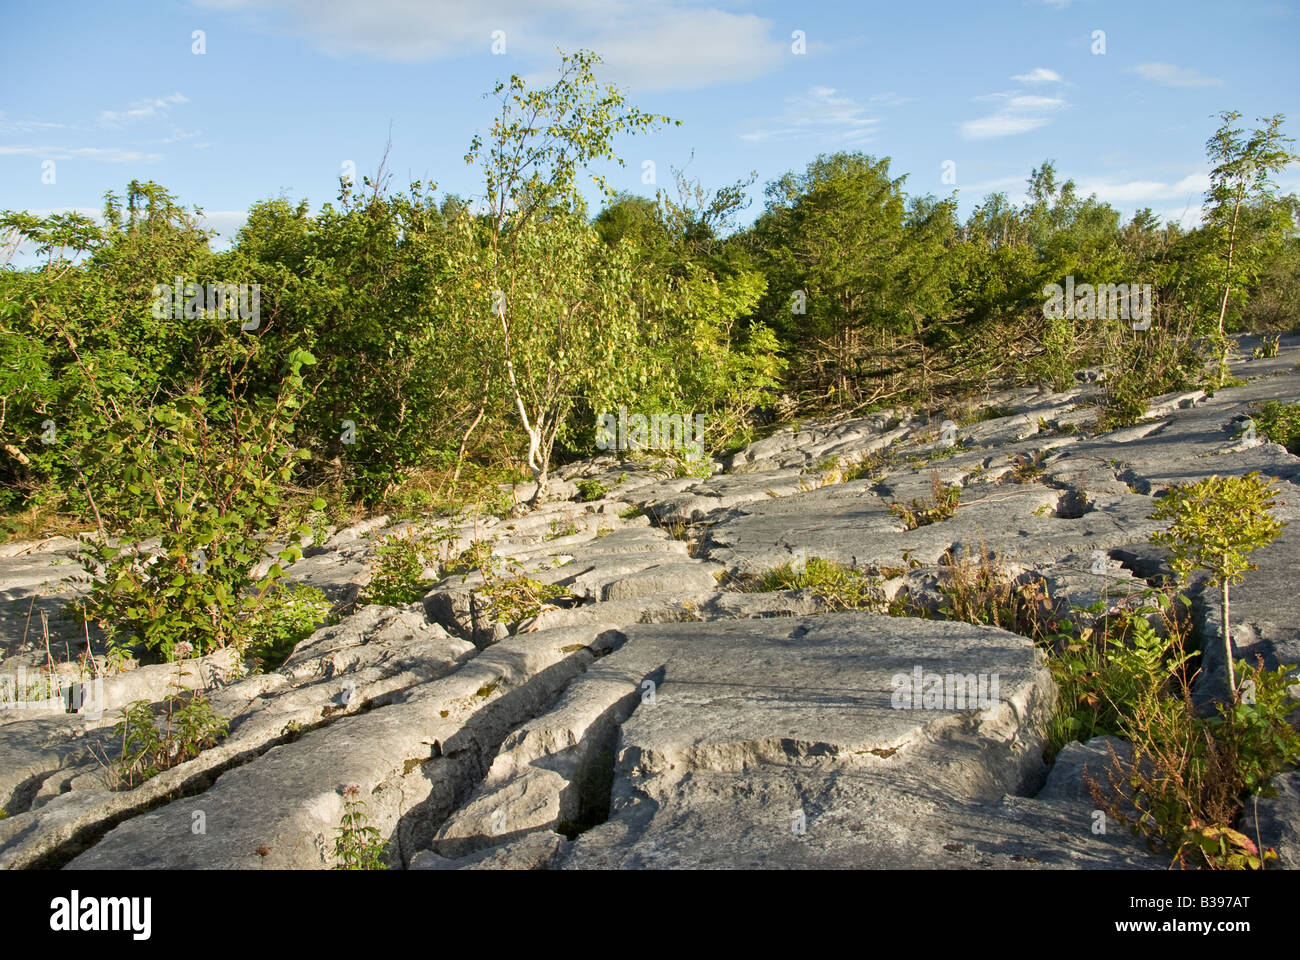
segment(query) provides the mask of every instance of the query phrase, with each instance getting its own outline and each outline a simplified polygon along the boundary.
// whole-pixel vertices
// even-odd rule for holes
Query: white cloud
[[[1079,178],[1064,172],[1059,174],[1060,181],[1074,179],[1076,196],[1085,197],[1095,195],[1100,200],[1129,213],[1144,207],[1150,207],[1161,223],[1175,221],[1188,228],[1200,224],[1204,193],[1209,184],[1208,174],[1201,172],[1191,173],[1173,182],[1158,180],[1121,180],[1098,178]],[[1012,204],[1028,203],[1026,178],[1022,176],[1007,176],[962,186],[962,195],[982,198],[990,193],[1004,192]]]
[[[1054,71],[1043,67],[1039,67],[1026,74],[1015,75],[1011,79],[1024,84],[1053,83],[1064,83],[1063,78]]]
[[[963,122],[960,128],[966,139],[988,139],[1024,133],[1043,127],[1051,120],[1051,114],[1067,106],[1065,99],[1030,95],[1016,95],[1003,93],[976,99],[996,99],[1002,101],[1002,107],[991,115]]]
[[[169,136],[143,141],[150,144],[164,145],[189,141],[201,136],[203,132],[196,130],[185,130],[177,127]]]
[[[114,163],[137,162],[152,162],[160,159],[162,155],[155,153],[146,153],[118,148],[93,148],[89,147],[71,148],[44,146],[18,145],[0,145],[0,155],[24,155],[56,160],[79,159],[100,160]]]
[[[868,100],[869,103],[878,104],[885,107],[897,107],[914,101],[918,98],[901,96],[891,91],[886,93],[872,95]]]
[[[1218,78],[1206,76],[1191,68],[1180,67],[1172,64],[1159,62],[1148,62],[1129,69],[1149,81],[1165,86],[1178,87],[1196,87],[1222,85],[1223,81]]]
[[[687,89],[749,80],[771,71],[791,53],[789,37],[776,30],[772,21],[751,13],[688,6],[681,0],[649,5],[637,0],[499,0],[490,4],[469,0],[369,0],[365,4],[347,0],[199,0],[204,7],[247,11],[274,29],[305,36],[319,49],[338,57],[358,55],[399,62],[416,62],[490,53],[494,31],[504,31],[507,56],[501,59],[517,69],[517,55],[552,63],[557,46],[569,52],[581,46],[597,50],[605,61],[599,76],[643,90]]]
[[[1149,206],[1156,202],[1187,198],[1199,208],[1200,200],[1209,186],[1208,173],[1196,172],[1171,183],[1162,181],[1146,180],[1119,181],[1109,180],[1083,180],[1076,183],[1078,194],[1085,196],[1095,193],[1100,199],[1118,207],[1134,207]]]
[[[961,188],[966,193],[982,196],[992,193],[1007,192],[1012,188],[1019,187],[1020,191],[1019,195],[1009,194],[1008,199],[1014,202],[1018,202],[1018,196],[1023,196],[1026,182],[1026,177],[1022,176],[1010,176],[980,181]]]
[[[30,133],[39,130],[64,128],[63,124],[51,122],[35,121],[9,120],[6,111],[0,111],[0,134],[10,135]]]
[[[225,210],[223,211],[204,211],[201,218],[202,226],[206,229],[216,230],[218,235],[210,240],[211,246],[216,249],[222,249],[232,244],[236,235],[247,219],[247,210]]]
[[[852,98],[839,95],[837,89],[819,86],[811,88],[806,95],[787,98],[785,109],[764,127],[741,135],[742,140],[753,142],[812,137],[840,145],[855,145],[870,141],[879,118],[866,115],[866,108],[856,103]]]
[[[1064,99],[1060,98],[1030,95],[1020,95],[1009,97],[1006,102],[1007,108],[1013,111],[1033,112],[1057,110],[1065,105]]]
[[[1014,90],[976,96],[975,101],[990,101],[1000,103],[1000,107],[992,114],[963,122],[960,126],[963,136],[968,139],[990,139],[1030,132],[1045,126],[1056,112],[1069,106],[1063,97],[1029,93],[1022,90]],[[1026,74],[1015,75],[1010,79],[1031,85],[1048,82],[1064,83],[1060,75],[1046,68],[1039,67]]]
[[[636,26],[630,21],[591,43],[606,61],[610,79],[633,88],[648,90],[691,89],[722,83],[748,81],[771,71],[789,51],[787,43],[770,38],[769,21],[753,15],[740,15],[714,10],[678,10],[645,26]]]
[[[963,134],[969,139],[984,139],[1000,137],[1028,132],[1040,128],[1050,122],[1046,117],[1018,117],[1005,114],[996,114],[986,117],[964,122],[961,126]]]
[[[163,97],[135,100],[126,111],[102,110],[99,116],[100,123],[107,126],[119,126],[128,121],[146,119],[168,110],[174,104],[182,104],[190,101],[182,94],[178,92]]]

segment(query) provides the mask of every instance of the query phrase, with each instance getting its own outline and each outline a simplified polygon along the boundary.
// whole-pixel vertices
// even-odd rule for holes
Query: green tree
[[[1229,688],[1235,701],[1237,697],[1230,622],[1230,584],[1241,582],[1246,571],[1257,568],[1247,558],[1252,551],[1269,543],[1278,536],[1284,524],[1270,515],[1278,497],[1272,480],[1264,481],[1256,471],[1241,477],[1211,477],[1191,485],[1176,485],[1160,500],[1150,519],[1170,521],[1168,529],[1154,534],[1151,541],[1169,549],[1172,570],[1185,582],[1193,569],[1208,570],[1211,583],[1220,588],[1223,621],[1222,630]]]
[[[788,173],[767,186],[767,208],[750,233],[769,277],[768,296],[763,313],[794,354],[800,383],[847,406],[885,393],[879,385],[867,398],[865,381],[882,375],[886,344],[900,334],[916,337],[928,318],[945,315],[950,291],[942,263],[945,243],[954,230],[951,201],[910,203],[902,190],[905,178],[891,178],[888,158],[876,159],[856,152],[819,156],[800,174]],[[929,358],[916,351],[901,362],[926,372]]]
[[[596,161],[619,160],[612,147],[617,134],[645,132],[671,120],[630,107],[616,87],[598,85],[592,69],[601,59],[587,50],[562,56],[559,77],[550,87],[529,91],[518,74],[494,87],[500,108],[486,143],[476,134],[466,155],[466,163],[481,163],[485,184],[486,214],[478,219],[461,218],[463,224],[486,232],[484,243],[474,234],[463,238],[467,272],[475,278],[474,298],[478,315],[498,331],[489,359],[528,438],[527,464],[537,483],[534,502],[541,498],[547,486],[552,447],[581,388],[596,388],[617,380],[635,358],[626,355],[634,340],[635,306],[628,293],[634,271],[625,251],[600,251],[598,236],[582,215],[585,208],[577,177]],[[591,180],[609,196],[604,177],[590,172]]]
[[[1281,128],[1286,116],[1279,114],[1258,120],[1261,124],[1246,138],[1243,129],[1232,126],[1242,116],[1237,110],[1220,113],[1221,125],[1206,144],[1208,158],[1214,165],[1210,175],[1205,226],[1217,257],[1222,262],[1221,287],[1215,343],[1218,362],[1215,383],[1218,387],[1227,381],[1230,346],[1226,332],[1230,295],[1245,288],[1259,270],[1262,244],[1277,241],[1294,222],[1283,216],[1275,216],[1261,231],[1244,230],[1243,211],[1275,201],[1275,185],[1271,177],[1299,157],[1287,147],[1295,140],[1281,136]]]

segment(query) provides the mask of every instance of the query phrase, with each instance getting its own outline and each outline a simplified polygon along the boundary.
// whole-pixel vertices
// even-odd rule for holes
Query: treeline
[[[420,485],[428,502],[468,496],[476,484],[526,469],[543,484],[556,460],[593,454],[596,418],[610,410],[705,415],[707,445],[716,450],[741,444],[772,419],[911,403],[933,407],[1004,382],[1068,386],[1080,367],[1106,367],[1103,419],[1132,421],[1150,396],[1203,380],[1207,360],[1224,358],[1234,329],[1285,330],[1296,326],[1300,279],[1297,197],[1278,195],[1271,178],[1293,159],[1278,116],[1247,133],[1229,112],[1207,146],[1213,170],[1205,223],[1189,231],[1142,210],[1128,221],[1095,197],[1082,197],[1049,160],[1032,172],[1024,206],[990,194],[963,222],[952,199],[909,195],[887,159],[846,152],[821,157],[767,185],[765,209],[748,228],[735,228],[753,177],[711,192],[681,175],[654,199],[613,194],[593,217],[577,186],[590,162],[613,157],[612,138],[672,122],[637,110],[594,81],[591,54],[565,56],[560,82],[532,92],[517,77],[497,88],[501,114],[467,158],[483,172],[484,197],[472,204],[420,182],[393,193],[382,169],[319,210],[277,199],[256,204],[229,250],[214,253],[195,213],[155,182],[132,182],[123,197],[108,195],[102,223],[74,213],[40,217],[9,211],[0,224],[44,259],[38,268],[0,271],[0,509],[13,513],[42,503],[109,526],[142,522],[168,500],[240,499],[213,471],[227,470],[276,493],[258,509],[270,514],[286,491],[373,503]],[[1150,284],[1150,325],[1140,328],[1103,310],[1046,311],[1045,287]],[[130,471],[103,454],[129,452]],[[1227,368],[1211,367],[1207,376],[1222,384]]]

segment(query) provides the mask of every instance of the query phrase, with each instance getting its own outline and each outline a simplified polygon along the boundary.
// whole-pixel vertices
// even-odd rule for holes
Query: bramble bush
[[[248,641],[250,620],[259,608],[277,600],[282,567],[302,557],[293,540],[311,534],[301,505],[290,508],[282,500],[282,488],[306,453],[291,442],[293,422],[305,390],[301,369],[315,360],[307,351],[292,351],[278,397],[245,403],[238,393],[237,369],[254,347],[227,340],[217,369],[229,378],[232,396],[216,399],[193,393],[118,413],[102,408],[104,427],[89,430],[68,448],[98,528],[84,540],[79,562],[96,578],[88,594],[75,603],[81,616],[102,626],[112,649],[138,648],[168,660],[175,645],[186,641],[201,655],[219,647]],[[287,543],[264,573],[254,571],[279,536]]]

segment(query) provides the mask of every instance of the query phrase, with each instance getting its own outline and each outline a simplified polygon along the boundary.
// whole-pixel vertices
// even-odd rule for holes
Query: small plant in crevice
[[[362,798],[360,785],[353,784],[343,788],[344,811],[335,841],[335,856],[339,862],[333,869],[344,870],[387,870],[385,859],[389,842],[381,838],[379,830],[369,824],[365,811],[366,805]]]
[[[576,523],[571,519],[563,521],[559,518],[553,518],[548,525],[549,532],[542,538],[546,541],[550,541],[578,534],[579,529]]]
[[[1251,360],[1276,358],[1279,353],[1281,334],[1271,337],[1264,335],[1261,340],[1261,344],[1252,350]]]
[[[1056,628],[1050,616],[1053,607],[1041,580],[1017,581],[982,543],[979,555],[955,557],[950,550],[941,561],[938,589],[941,599],[937,612],[939,618],[977,624],[1000,627],[1038,640]]]
[[[693,531],[691,525],[682,521],[672,521],[662,526],[665,531],[672,539],[689,543],[691,541]]]
[[[1193,654],[1186,652],[1191,635],[1190,603],[1184,595],[1148,587],[1140,594],[1113,605],[1103,598],[1086,607],[1072,606],[1069,617],[1059,619],[1057,632],[1044,638],[1051,654],[1048,665],[1058,689],[1058,707],[1048,729],[1053,753],[1072,740],[1084,742],[1101,735],[1124,736],[1126,718],[1135,714],[1143,695],[1171,695],[1191,680]]]
[[[443,572],[448,575],[462,575],[476,569],[481,569],[495,560],[491,541],[475,539],[463,550],[444,565]]]
[[[834,610],[869,610],[883,612],[889,608],[879,579],[856,569],[817,557],[811,557],[801,561],[784,564],[749,580],[745,588],[750,592],[763,592],[808,589]]]
[[[526,576],[520,570],[513,573],[494,573],[480,590],[488,600],[484,613],[491,622],[516,623],[536,616],[549,607],[553,606],[553,601],[571,598],[571,594],[562,586],[544,583]]]
[[[845,482],[846,476],[846,468],[837,455],[823,459],[812,468],[813,473],[820,474],[820,486],[837,484]],[[806,487],[806,489],[815,489],[815,487]]]
[[[1300,456],[1300,403],[1287,404],[1274,400],[1259,404],[1252,416],[1259,435],[1286,448],[1291,454]]]
[[[311,510],[304,521],[309,529],[312,547],[322,547],[329,538],[331,524],[329,514],[325,508]]]
[[[439,545],[443,540],[439,533],[411,528],[376,538],[370,565],[371,579],[362,592],[363,602],[371,604],[403,605],[418,602],[435,582],[423,576],[425,570],[439,565]]]
[[[901,518],[907,530],[912,530],[950,518],[955,512],[960,501],[961,491],[960,486],[949,486],[940,481],[938,470],[931,470],[931,498],[925,501],[914,498],[909,508],[897,503],[890,504],[890,511]]]
[[[673,478],[693,477],[701,479],[709,479],[714,473],[714,463],[708,456],[702,456],[694,459],[669,456],[667,460],[671,468]]]
[[[1059,498],[1055,515],[1062,519],[1078,519],[1094,509],[1092,500],[1087,496],[1086,473],[1080,472],[1068,490]]]
[[[483,602],[479,612],[489,622],[516,623],[536,616],[559,600],[572,599],[572,594],[562,586],[543,583],[525,575],[523,568],[513,562],[494,555],[491,543],[486,541],[475,541],[457,561],[457,567],[465,573],[477,568],[484,582],[474,592]]]
[[[600,481],[594,478],[579,479],[575,484],[579,494],[578,499],[582,502],[590,502],[600,500],[608,493],[608,487]]]
[[[1045,472],[1046,451],[1036,450],[1029,454],[1019,453],[1007,456],[1011,463],[1009,477],[1014,483],[1021,484],[1031,482]]]
[[[109,768],[121,788],[133,788],[162,772],[196,757],[205,749],[217,744],[228,733],[229,721],[215,712],[205,695],[181,687],[179,666],[176,692],[164,701],[161,717],[156,715],[148,700],[135,701],[123,708],[122,720],[114,727],[114,737],[121,737],[121,751],[116,762]],[[192,651],[184,641],[176,650],[178,657],[187,657]]]
[[[875,480],[880,478],[892,462],[892,458],[888,455],[879,451],[875,451],[866,455],[859,462],[846,464],[842,469],[842,482],[850,482],[858,480]]]
[[[266,672],[277,669],[289,656],[298,643],[305,639],[328,620],[332,605],[326,595],[318,589],[305,584],[288,582],[278,592],[271,602],[261,605],[242,626],[247,638],[245,653],[250,658],[254,671]]]
[[[984,407],[977,407],[962,415],[955,421],[960,425],[967,426],[998,419],[1014,416],[1019,412],[1011,407],[1003,405],[992,405]]]

